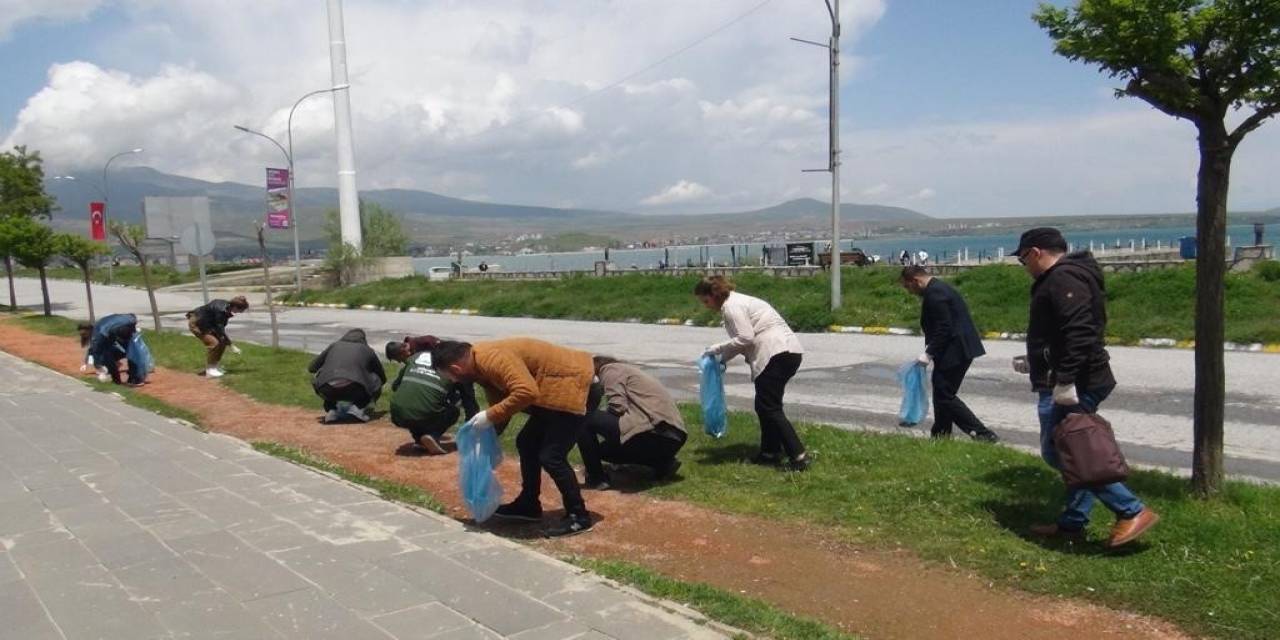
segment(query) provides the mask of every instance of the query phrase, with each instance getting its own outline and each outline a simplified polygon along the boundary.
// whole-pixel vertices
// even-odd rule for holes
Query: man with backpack
[[[1094,412],[1116,387],[1105,345],[1106,315],[1104,282],[1101,268],[1089,252],[1068,253],[1068,244],[1056,228],[1033,228],[1022,235],[1015,255],[1035,281],[1032,285],[1026,359],[1014,359],[1014,369],[1030,376],[1033,388],[1039,395],[1038,413],[1040,421],[1042,457],[1052,468],[1061,469],[1061,460],[1053,439],[1054,430],[1070,413]],[[1117,519],[1106,546],[1117,547],[1132,542],[1160,520],[1158,515],[1144,504],[1121,481],[1103,485],[1069,488],[1065,507],[1055,524],[1033,525],[1030,533],[1042,537],[1082,539],[1095,498],[1112,510]]]

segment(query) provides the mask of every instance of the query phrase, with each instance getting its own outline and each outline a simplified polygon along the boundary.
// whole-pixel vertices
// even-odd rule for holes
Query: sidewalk
[[[587,573],[491,535],[467,530],[448,518],[401,507],[351,485],[256,452],[240,441],[198,431],[133,407],[63,376],[0,352],[0,374],[7,382],[0,395],[0,637],[25,639],[290,638],[356,640],[366,638],[512,639],[631,638],[648,640],[726,637],[713,629]]]

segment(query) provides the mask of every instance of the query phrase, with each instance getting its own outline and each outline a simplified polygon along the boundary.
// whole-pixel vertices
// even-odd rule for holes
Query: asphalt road
[[[370,311],[288,308],[279,311],[281,345],[317,352],[350,328],[365,328],[376,351],[384,341],[425,333],[473,341],[524,334],[641,364],[667,384],[680,399],[696,399],[697,373],[693,363],[705,346],[725,338],[723,329],[573,321],[433,315]],[[806,351],[801,371],[788,387],[788,413],[793,419],[822,422],[847,428],[927,434],[927,427],[908,430],[895,426],[901,394],[894,374],[901,364],[915,358],[924,344],[919,337],[801,334]],[[1192,445],[1193,352],[1189,351],[1116,348],[1111,351],[1119,387],[1101,410],[1111,420],[1131,462],[1189,474]],[[1227,353],[1226,451],[1228,471],[1233,475],[1280,483],[1280,357],[1266,354]],[[1008,361],[1023,350],[1020,342],[987,342],[988,355],[974,362],[961,394],[977,415],[1009,445],[1030,450],[1039,450],[1034,397],[1025,378],[1012,371]],[[145,291],[97,285],[94,292],[98,312],[149,313]],[[256,303],[250,312],[235,319],[228,332],[235,339],[270,344],[270,326],[267,311]],[[184,312],[200,303],[200,293],[162,293],[158,296],[165,327],[185,330]],[[730,365],[725,387],[731,407],[750,411],[753,391],[746,366],[740,359]],[[68,281],[49,282],[56,313],[84,317],[84,285]],[[39,306],[38,282],[21,279],[18,286],[19,303],[32,308]]]

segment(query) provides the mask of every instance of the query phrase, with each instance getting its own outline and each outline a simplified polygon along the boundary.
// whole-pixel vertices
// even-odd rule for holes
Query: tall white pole
[[[830,157],[830,169],[832,177],[832,203],[831,207],[832,223],[831,282],[831,309],[836,310],[842,306],[842,298],[840,246],[840,173],[839,104],[839,41],[840,37],[839,0],[834,0],[834,8],[830,7],[832,22],[832,33],[829,44],[830,58],[830,95],[829,99]]]
[[[339,207],[342,241],[359,252],[362,248],[362,241],[355,165],[350,104],[350,87],[334,93],[335,122],[337,138]],[[334,86],[348,85],[348,81],[342,0],[327,0],[328,9],[332,82]]]

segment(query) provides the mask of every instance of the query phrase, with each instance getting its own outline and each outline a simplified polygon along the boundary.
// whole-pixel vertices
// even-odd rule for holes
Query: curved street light
[[[109,197],[109,191],[108,170],[113,161],[123,156],[142,153],[144,148],[135,148],[127,151],[120,152],[110,157],[104,166],[102,175],[103,215],[103,225],[104,229],[108,227]],[[108,283],[113,279],[113,271],[114,255],[107,256],[108,276]],[[108,232],[106,240],[108,249],[111,249],[111,236]]]
[[[298,226],[299,212],[298,205],[294,198],[295,170],[292,137],[292,119],[296,110],[301,103],[310,97],[326,93],[331,93],[349,88],[350,84],[341,84],[329,88],[313,91],[304,95],[296,101],[290,110],[287,122],[287,148],[275,139],[261,132],[253,130],[241,125],[233,125],[235,129],[247,133],[267,139],[277,146],[285,156],[289,172],[288,192],[289,204],[291,211],[290,221],[292,228],[295,253],[295,287],[298,294],[302,292],[300,245]]]

